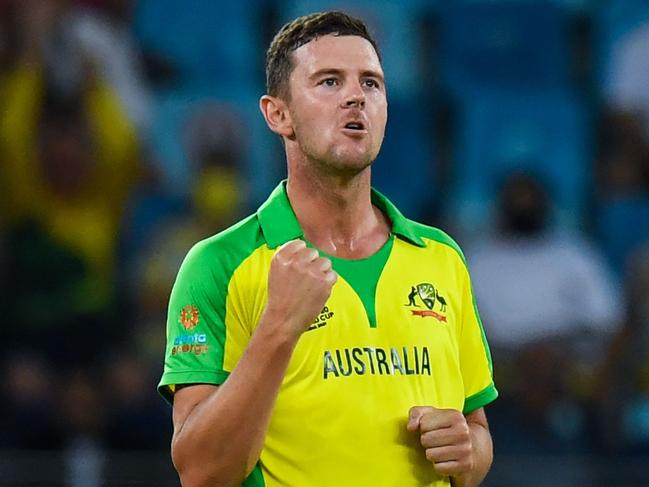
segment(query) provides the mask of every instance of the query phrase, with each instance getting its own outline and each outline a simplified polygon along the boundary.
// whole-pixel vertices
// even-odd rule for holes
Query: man
[[[602,352],[620,326],[620,317],[624,317],[623,298],[607,269],[602,255],[582,237],[553,229],[552,192],[540,175],[528,170],[518,170],[507,175],[498,186],[492,235],[485,235],[466,253],[471,264],[475,293],[493,347],[498,350],[499,362],[501,399],[491,416],[510,426],[499,439],[505,452],[530,453],[551,445],[556,451],[563,446],[571,449],[585,440],[589,434],[580,422],[588,414],[582,405],[591,403],[583,399],[599,392],[599,387],[584,387],[602,368]],[[566,410],[571,411],[573,420],[559,423],[555,420],[560,414],[563,418]]]
[[[361,22],[336,11],[301,17],[281,28],[267,54],[267,93],[259,102],[269,128],[282,137],[287,155],[288,176],[256,213],[228,230],[196,245],[185,258],[171,296],[165,371],[159,389],[174,404],[172,456],[184,486],[331,486],[475,486],[484,478],[492,460],[492,447],[483,406],[495,398],[489,353],[474,306],[465,262],[455,243],[442,232],[405,219],[389,201],[370,188],[370,166],[380,149],[387,117],[385,82],[376,45]],[[422,306],[439,285],[449,304],[445,314],[436,306]],[[402,304],[415,286],[418,308]]]

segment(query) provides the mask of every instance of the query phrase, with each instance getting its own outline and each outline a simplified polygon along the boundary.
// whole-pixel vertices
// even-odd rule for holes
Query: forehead
[[[374,71],[382,74],[382,68],[375,49],[369,41],[362,37],[349,35],[345,36],[338,36],[329,34],[315,39],[297,48],[293,53],[293,63],[294,67],[293,74],[298,75],[308,75],[322,69],[358,70],[367,71]]]

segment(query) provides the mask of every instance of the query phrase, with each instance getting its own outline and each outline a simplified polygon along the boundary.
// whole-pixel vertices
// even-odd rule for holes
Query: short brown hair
[[[331,34],[338,36],[359,36],[369,41],[375,50],[380,62],[381,58],[376,42],[369,32],[364,22],[339,11],[329,11],[325,12],[315,13],[299,17],[283,26],[276,35],[271,43],[266,55],[266,86],[268,95],[289,98],[288,80],[293,68],[291,56],[292,52],[301,46],[319,37]]]

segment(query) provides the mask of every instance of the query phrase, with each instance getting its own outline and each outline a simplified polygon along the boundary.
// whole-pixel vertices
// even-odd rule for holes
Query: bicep
[[[182,429],[187,419],[193,410],[217,390],[218,386],[210,384],[186,384],[188,385],[178,386],[174,395],[173,406],[173,416],[174,438],[178,435]]]

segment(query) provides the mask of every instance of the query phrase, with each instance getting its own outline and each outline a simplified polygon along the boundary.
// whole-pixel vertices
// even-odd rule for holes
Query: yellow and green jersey
[[[438,477],[425,457],[417,434],[406,431],[409,410],[413,405],[451,408],[468,413],[494,400],[497,396],[492,377],[490,353],[477,312],[465,260],[456,243],[441,231],[406,219],[389,200],[374,190],[371,201],[391,220],[392,232],[387,242],[374,256],[359,260],[331,259],[339,277],[325,306],[297,343],[278,395],[259,462],[243,486],[368,486],[379,487],[450,486],[448,478]],[[267,278],[272,257],[282,243],[304,236],[287,197],[285,183],[281,183],[256,213],[227,230],[194,246],[183,262],[170,298],[165,365],[159,391],[171,402],[176,385],[194,383],[222,384],[237,364],[255,330],[267,301]]]

